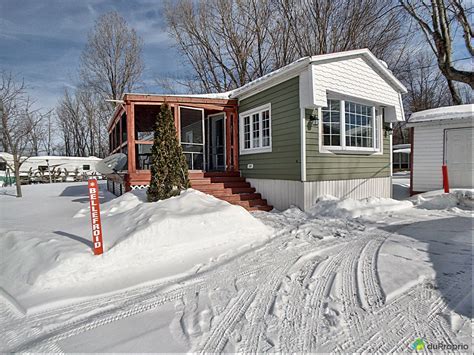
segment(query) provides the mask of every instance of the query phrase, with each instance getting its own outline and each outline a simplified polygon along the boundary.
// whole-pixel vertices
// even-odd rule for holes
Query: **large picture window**
[[[245,112],[240,114],[239,125],[240,123],[240,153],[243,154],[271,152],[271,108],[270,103]]]
[[[380,150],[380,126],[378,112],[375,107],[349,101],[339,100],[328,100],[328,106],[321,109],[322,119],[321,118],[322,128],[322,145],[325,149],[330,150],[365,151],[372,151],[376,152]]]
[[[373,116],[372,107],[345,101],[345,139],[347,147],[357,147],[372,148],[374,147],[373,142]]]

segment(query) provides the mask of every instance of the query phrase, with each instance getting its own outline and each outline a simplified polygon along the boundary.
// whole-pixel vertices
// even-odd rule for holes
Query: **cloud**
[[[74,87],[76,80],[81,52],[87,40],[87,35],[92,29],[98,17],[109,11],[118,11],[144,40],[143,56],[145,64],[144,82],[153,82],[155,77],[184,70],[173,47],[173,41],[167,34],[160,3],[155,1],[97,0],[66,1],[60,0],[41,1],[33,0],[22,0],[22,5],[18,6],[18,0],[1,0],[0,5],[0,68],[9,70],[21,76],[30,87],[29,91],[39,107],[47,108],[54,107],[66,87]]]

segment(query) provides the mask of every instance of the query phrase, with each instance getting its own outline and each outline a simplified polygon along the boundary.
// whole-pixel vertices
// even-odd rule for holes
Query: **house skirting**
[[[247,178],[247,181],[260,192],[269,203],[279,210],[283,210],[288,208],[293,205],[298,207],[303,210],[308,210],[315,202],[318,197],[325,195],[330,195],[340,198],[347,198],[360,199],[370,197],[379,197],[390,198],[392,194],[392,184],[391,177],[379,177],[377,178],[341,180],[319,181],[304,182],[285,180],[261,179]]]

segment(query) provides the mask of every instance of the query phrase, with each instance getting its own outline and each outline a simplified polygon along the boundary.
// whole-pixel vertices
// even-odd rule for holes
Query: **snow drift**
[[[50,289],[91,285],[112,282],[121,286],[128,285],[141,281],[152,280],[174,276],[187,272],[198,264],[206,264],[226,253],[230,254],[255,243],[262,244],[271,234],[273,230],[255,218],[242,207],[233,205],[190,188],[179,196],[167,200],[150,203],[145,202],[145,191],[128,193],[102,205],[102,218],[105,254],[95,257],[88,246],[47,233],[11,231],[0,237],[0,248],[5,256],[0,263],[2,270],[0,277],[0,286],[10,293],[17,295],[25,291],[46,292]],[[83,240],[89,239],[90,227],[88,208],[83,208],[73,216],[71,224],[81,225]]]
[[[345,199],[339,199],[329,195],[319,197],[316,203],[308,212],[309,214],[314,216],[318,215],[337,218],[356,218],[364,216],[371,216],[377,214],[402,210],[414,206],[410,201],[399,201],[388,198],[380,198],[372,197],[358,200],[349,198]]]
[[[418,195],[413,198],[415,205],[419,208],[430,210],[441,210],[454,208],[459,207],[466,207],[472,209],[474,206],[473,192],[474,190],[470,189],[456,189],[449,193],[443,193],[442,190],[433,191],[425,193]]]

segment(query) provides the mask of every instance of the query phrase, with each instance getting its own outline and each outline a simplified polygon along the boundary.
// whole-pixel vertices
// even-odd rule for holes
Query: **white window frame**
[[[272,152],[272,120],[271,103],[267,103],[269,104],[262,105],[246,111],[239,114],[239,150],[241,155]],[[263,117],[262,113],[265,111],[269,111],[269,146],[263,147]],[[259,118],[259,147],[255,148],[253,146],[253,124],[252,115],[258,114]],[[244,135],[244,117],[248,116],[250,120],[250,148],[245,148],[244,143],[245,138]]]
[[[340,137],[341,145],[337,146],[330,146],[324,145],[323,128],[323,122],[322,107],[318,107],[319,127],[319,150],[321,153],[358,154],[368,154],[379,155],[383,154],[383,147],[382,124],[383,126],[382,117],[382,108],[372,104],[363,103],[353,99],[346,100],[337,98],[328,98],[328,100],[340,101]],[[346,146],[345,109],[345,105],[346,101],[353,103],[371,107],[372,111],[372,117],[374,117],[372,124],[372,137],[373,147],[358,147]],[[379,149],[375,146],[376,139],[376,134],[378,134]],[[378,115],[375,114],[376,108],[378,111]]]

